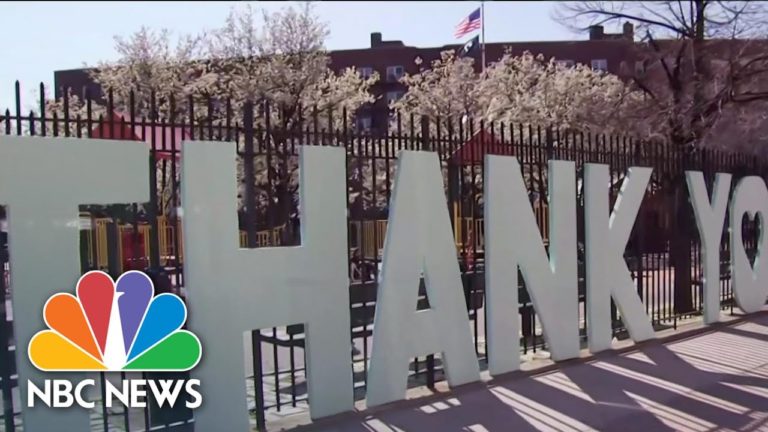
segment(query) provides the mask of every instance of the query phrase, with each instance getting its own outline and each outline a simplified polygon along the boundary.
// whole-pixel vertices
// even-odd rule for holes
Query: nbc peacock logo
[[[195,367],[201,358],[201,344],[196,335],[182,328],[187,318],[187,307],[177,295],[164,293],[155,296],[153,283],[146,274],[136,271],[125,272],[115,281],[107,274],[100,271],[92,271],[83,275],[77,283],[76,296],[68,293],[57,293],[50,297],[44,306],[43,317],[48,330],[39,331],[31,340],[28,349],[28,356],[33,365],[43,371],[53,372],[60,371],[133,371],[186,371]]]

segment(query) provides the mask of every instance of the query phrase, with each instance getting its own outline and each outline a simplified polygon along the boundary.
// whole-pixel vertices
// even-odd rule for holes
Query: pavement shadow
[[[633,353],[622,355],[611,353],[597,356],[593,361],[567,365],[553,372],[533,377],[516,377],[494,380],[485,385],[462,389],[421,403],[417,400],[396,403],[370,414],[360,412],[305,427],[301,430],[388,432],[421,431],[448,431],[481,432],[542,430],[565,431],[599,430],[604,431],[701,431],[722,430],[749,431],[768,430],[768,317],[762,316],[738,325],[670,344],[653,343],[643,346]]]

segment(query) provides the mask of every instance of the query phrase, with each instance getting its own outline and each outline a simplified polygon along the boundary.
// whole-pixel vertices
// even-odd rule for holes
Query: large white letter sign
[[[733,288],[736,304],[746,313],[752,313],[761,310],[765,305],[768,294],[768,273],[763,262],[763,255],[768,247],[768,235],[764,232],[768,227],[766,220],[768,216],[768,190],[763,180],[756,176],[749,176],[740,180],[735,189],[730,208],[731,240],[731,257]],[[760,235],[757,254],[754,261],[754,266],[751,266],[742,239],[742,220],[744,213],[755,219],[760,214]]]
[[[720,311],[720,246],[728,201],[731,181],[731,174],[717,173],[711,204],[703,175],[700,171],[686,171],[686,179],[694,210],[695,217],[700,237],[704,246],[702,253],[704,263],[703,308],[704,322],[710,324],[719,321]]]
[[[27,379],[41,388],[43,379],[57,379],[80,380],[83,376],[41,373],[28,361],[27,348],[31,337],[43,328],[43,306],[50,296],[66,287],[74,287],[81,273],[79,258],[79,227],[78,205],[148,202],[149,156],[148,148],[134,142],[69,138],[15,137],[4,136],[0,138],[0,203],[7,205],[8,216],[12,298],[16,344],[16,360],[22,401],[27,401]],[[89,412],[77,407],[65,409],[52,409],[37,403],[34,408],[22,409],[23,429],[31,431],[70,431],[77,432],[90,430]]]
[[[405,398],[409,358],[441,352],[449,385],[454,386],[480,380],[479,367],[475,355],[454,242],[437,153],[404,151],[399,154],[394,191],[385,242],[382,274],[378,288],[367,396],[367,406],[374,406]],[[431,310],[416,311],[420,274],[422,269]]]
[[[243,332],[279,325],[302,323],[306,324],[306,350],[308,377],[308,394],[312,418],[316,418],[350,410],[353,406],[347,253],[345,154],[343,148],[300,147],[301,247],[240,249],[238,244],[236,156],[234,143],[210,142],[184,142],[182,166],[182,201],[184,208],[185,279],[190,293],[190,327],[200,336],[204,349],[203,358],[193,373],[201,380],[206,402],[195,412],[196,428],[203,430],[250,431],[244,377]]]
[[[586,164],[585,175],[585,194],[587,293],[588,344],[590,352],[598,352],[611,348],[612,337],[611,332],[610,299],[613,298],[632,339],[637,342],[654,338],[655,334],[649,318],[643,309],[643,305],[635,291],[635,287],[623,256],[636,217],[652,172],[652,168],[631,167],[623,181],[614,209],[610,212],[606,187],[610,182],[608,166],[603,164]]]
[[[520,268],[554,360],[562,360],[579,356],[577,277],[576,192],[574,162],[550,160],[548,168],[550,174],[548,179],[549,201],[550,250],[551,262],[548,258],[531,206],[526,205],[529,201],[518,160],[514,157],[486,156],[485,196],[486,250],[487,255],[486,282],[488,317],[489,370],[491,374],[500,374],[518,369],[520,360],[518,308],[518,267]]]

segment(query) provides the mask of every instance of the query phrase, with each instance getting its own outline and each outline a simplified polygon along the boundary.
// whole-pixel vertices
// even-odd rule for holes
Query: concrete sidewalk
[[[586,361],[570,362],[552,371],[533,376],[517,374],[459,388],[452,392],[396,403],[373,410],[351,413],[325,419],[294,430],[382,432],[447,431],[483,432],[488,431],[643,431],[768,431],[768,314],[760,313],[741,322],[674,342],[643,344],[626,354],[608,353]]]

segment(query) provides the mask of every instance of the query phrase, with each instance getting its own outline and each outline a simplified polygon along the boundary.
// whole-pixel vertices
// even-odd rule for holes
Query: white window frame
[[[362,66],[358,68],[358,71],[361,77],[365,79],[369,78],[373,75],[374,71],[372,67],[368,66]]]
[[[372,127],[372,120],[373,120],[371,115],[362,115],[358,117],[357,122],[357,126],[359,130],[365,131],[369,131]]]
[[[391,90],[393,91],[388,91],[386,94],[387,105],[392,104],[390,103],[395,102],[398,100],[403,97],[405,92],[401,90]],[[395,96],[394,98],[392,97]]]
[[[607,59],[592,59],[591,62],[591,68],[596,71],[608,72],[608,63]]]
[[[405,73],[404,67],[401,65],[392,65],[387,67],[386,73],[388,82],[399,82],[400,79]]]

